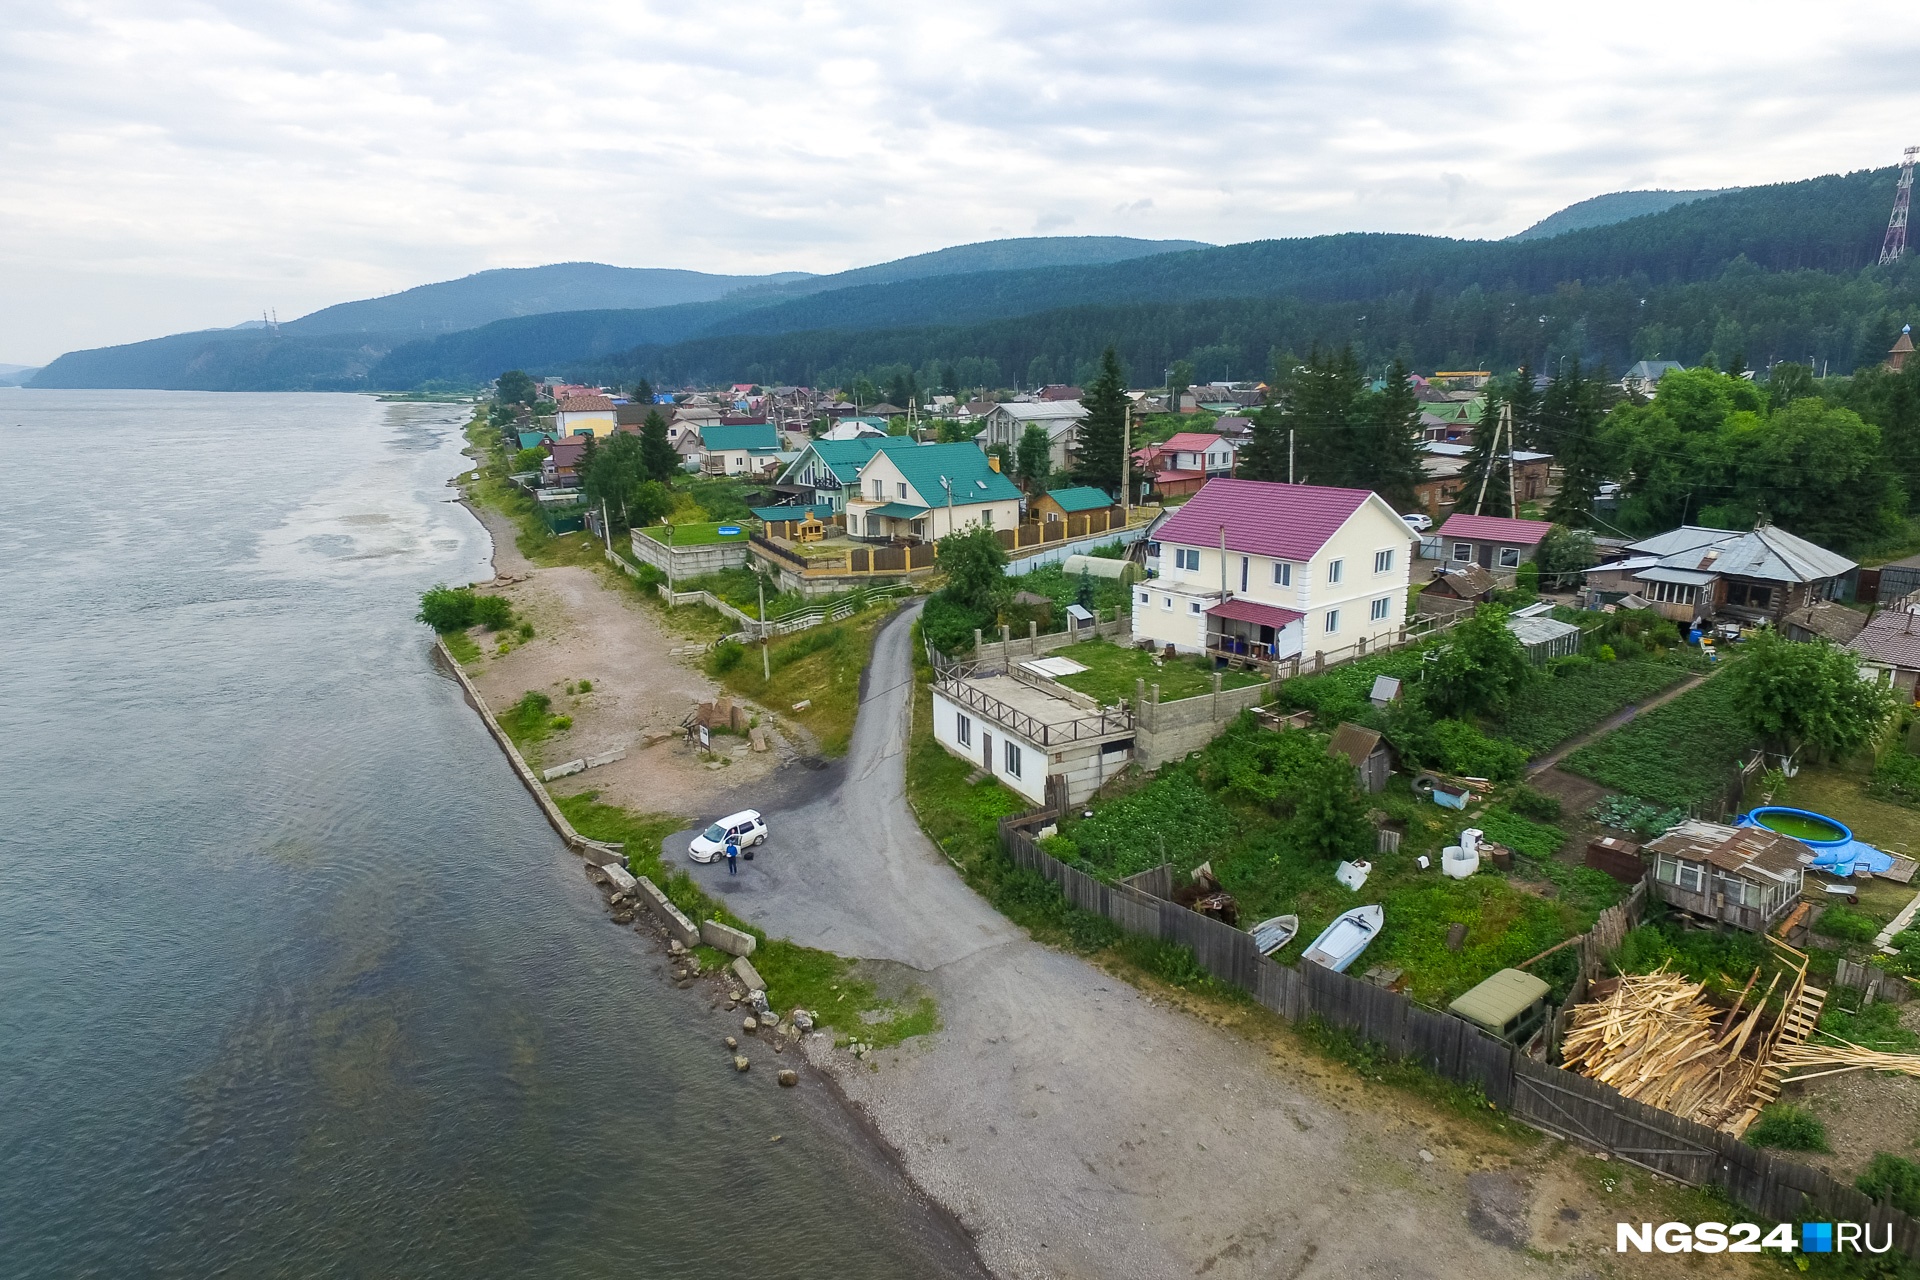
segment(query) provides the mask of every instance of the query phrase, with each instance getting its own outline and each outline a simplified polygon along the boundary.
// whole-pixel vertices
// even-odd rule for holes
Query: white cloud
[[[918,8],[858,0],[710,4],[296,1],[269,6],[226,0],[73,0],[15,11],[0,43],[0,360],[44,360],[62,350],[241,320],[271,306],[285,319],[323,305],[490,267],[579,259],[724,271],[833,270],[1029,228],[1233,241],[1354,229],[1502,236],[1565,204],[1609,189],[1745,185],[1892,162],[1920,103],[1912,25],[1890,35],[1876,10],[1755,4],[1619,5],[1574,11],[1513,1],[1449,7],[1406,0],[1210,6],[952,3]]]

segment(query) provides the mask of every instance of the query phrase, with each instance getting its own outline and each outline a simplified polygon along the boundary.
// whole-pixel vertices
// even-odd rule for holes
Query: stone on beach
[[[750,1062],[748,1058],[740,1055],[736,1055],[733,1061],[736,1072],[746,1072],[750,1066]]]
[[[777,1076],[778,1083],[783,1087],[792,1087],[797,1084],[797,1071],[788,1068],[780,1070]]]

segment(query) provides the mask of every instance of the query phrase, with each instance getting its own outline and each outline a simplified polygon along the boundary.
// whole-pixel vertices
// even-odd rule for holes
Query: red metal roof
[[[1266,605],[1240,598],[1234,598],[1217,604],[1206,611],[1208,615],[1273,627],[1279,630],[1303,618],[1303,614],[1292,610]]]
[[[1457,513],[1448,518],[1439,531],[1441,535],[1522,545],[1534,545],[1539,543],[1552,528],[1549,522]]]
[[[1218,547],[1224,525],[1226,545],[1231,550],[1295,561],[1310,560],[1372,494],[1365,490],[1274,483],[1214,477],[1160,527],[1158,540],[1192,546]]]
[[[1171,437],[1159,447],[1164,451],[1183,452],[1205,452],[1221,442],[1222,437],[1216,433],[1180,432]]]

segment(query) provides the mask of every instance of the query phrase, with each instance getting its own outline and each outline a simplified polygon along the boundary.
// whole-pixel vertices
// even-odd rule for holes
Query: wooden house
[[[1801,895],[1805,869],[1815,855],[1803,842],[1759,827],[1736,827],[1690,819],[1645,845],[1644,852],[1653,858],[1649,893],[1677,909],[1753,932],[1764,932],[1788,912]]]
[[[1104,490],[1091,486],[1074,486],[1047,491],[1028,503],[1027,519],[1050,523],[1062,521],[1073,515],[1085,515],[1114,506],[1113,500]]]
[[[1328,754],[1345,757],[1354,765],[1359,787],[1369,794],[1383,792],[1394,767],[1394,752],[1379,732],[1350,722],[1343,722],[1333,734],[1328,747]]]

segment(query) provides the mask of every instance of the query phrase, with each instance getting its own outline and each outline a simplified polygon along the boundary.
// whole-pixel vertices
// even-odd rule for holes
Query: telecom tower
[[[1913,184],[1913,172],[1916,155],[1920,155],[1920,147],[1908,147],[1904,153],[1902,170],[1896,190],[1896,196],[1879,260],[1880,266],[1894,263],[1902,257],[1906,246],[1906,228]]]

